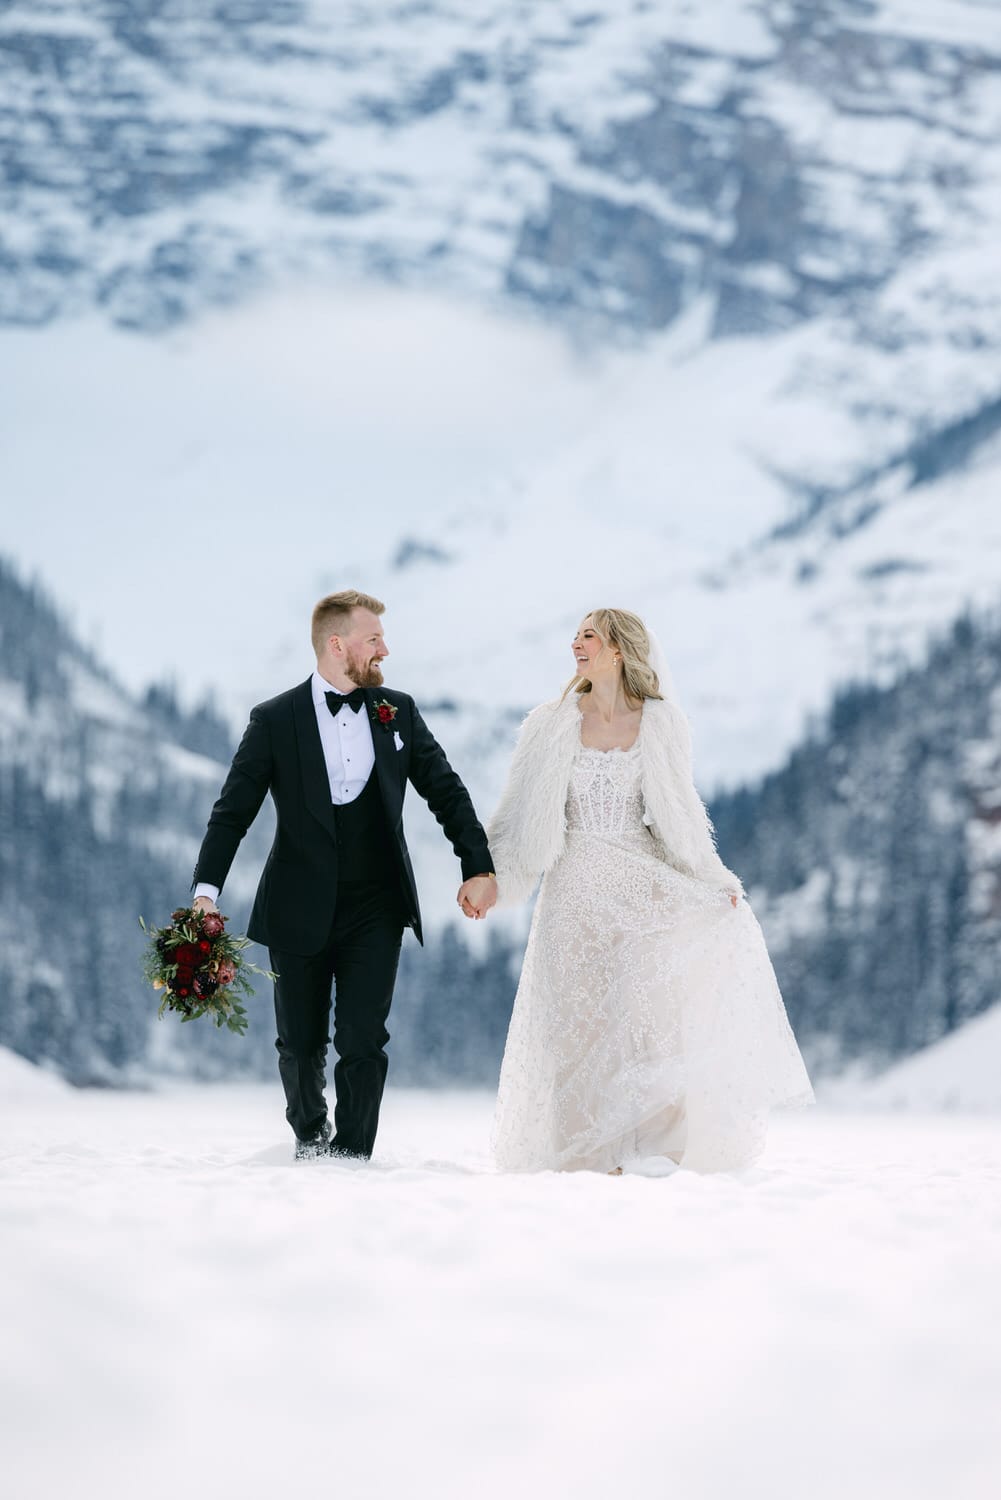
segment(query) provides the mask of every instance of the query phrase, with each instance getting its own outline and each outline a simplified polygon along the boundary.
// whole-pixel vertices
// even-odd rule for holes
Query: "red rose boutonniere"
[[[373,704],[373,717],[386,731],[391,728],[397,713],[397,707],[385,700],[380,700]]]

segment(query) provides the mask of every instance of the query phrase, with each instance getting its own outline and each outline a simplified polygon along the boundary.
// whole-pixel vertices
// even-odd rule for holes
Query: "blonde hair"
[[[324,596],[313,608],[311,627],[311,637],[315,655],[319,658],[329,637],[334,634],[345,634],[350,628],[352,612],[356,609],[366,609],[379,616],[386,610],[383,602],[369,595],[350,588]]]
[[[640,617],[631,611],[611,608],[602,608],[590,611],[586,618],[603,645],[618,648],[622,661],[623,689],[630,700],[641,704],[647,698],[662,699],[658,677],[649,660],[651,647],[646,627]],[[573,691],[580,695],[590,692],[592,685],[588,678],[578,675],[567,684],[563,694],[563,698]]]

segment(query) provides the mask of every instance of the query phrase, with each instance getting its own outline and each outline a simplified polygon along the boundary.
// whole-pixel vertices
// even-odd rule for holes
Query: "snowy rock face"
[[[253,0],[192,5],[176,0],[14,0],[2,13],[4,317],[34,323],[96,302],[115,322],[152,331],[290,270],[427,280],[641,330],[665,327],[696,295],[712,292],[718,333],[783,329],[850,299],[864,322],[866,303],[910,261],[946,245],[988,244],[997,219],[1001,45],[992,8],[961,1],[917,8],[901,0],[830,4],[795,0],[582,4],[578,0],[344,5],[328,0]]]
[[[656,7],[659,25],[631,66],[631,95],[583,110],[583,99],[567,100],[561,122],[573,141],[574,161],[549,181],[545,209],[524,224],[508,284],[530,295],[568,302],[643,328],[663,326],[700,290],[716,293],[715,331],[722,334],[746,333],[787,326],[887,284],[905,259],[934,245],[951,217],[973,228],[992,173],[973,181],[965,168],[974,120],[987,140],[998,111],[990,74],[998,59],[967,43],[901,34],[894,6],[814,4],[726,5]]]
[[[54,371],[88,356],[52,323],[95,310],[112,324],[154,335],[226,301],[252,352],[216,378],[228,390],[255,359],[268,370],[252,437],[235,438],[217,406],[184,418],[191,376],[211,368],[210,348],[163,357],[154,464],[145,450],[126,489],[128,515],[180,500],[266,513],[287,473],[317,511],[342,430],[321,441],[299,418],[307,400],[268,365],[276,334],[250,294],[263,289],[385,282],[546,317],[603,350],[576,424],[554,422],[547,451],[488,453],[475,483],[465,474],[402,522],[394,495],[388,536],[350,535],[314,593],[358,580],[390,603],[398,684],[433,702],[448,697],[473,715],[453,740],[460,754],[495,726],[557,690],[579,612],[604,598],[648,612],[662,634],[695,724],[703,785],[733,784],[779,763],[839,684],[862,675],[889,680],[968,604],[992,604],[1001,574],[1001,293],[994,270],[1001,236],[1001,44],[995,9],[969,0],[810,0],[694,0],[396,5],[331,1],[40,0],[1,8],[0,319],[48,328]],[[247,652],[248,623],[232,613],[214,624],[234,723],[274,686],[255,665],[275,649],[270,618]],[[66,479],[27,439],[59,376],[40,365],[10,458],[12,490],[28,515]],[[125,471],[117,402],[138,423],[124,392],[70,467],[107,468],[102,493]],[[539,623],[527,642],[493,641],[497,606]],[[102,345],[103,380],[131,386],[135,363]],[[301,329],[300,365],[329,389],[329,369]],[[406,423],[410,403],[398,392],[379,410],[387,433]],[[433,589],[441,656],[422,628]],[[504,767],[499,758],[476,790],[495,798]],[[425,333],[425,367],[442,361],[440,335]],[[263,433],[276,452],[236,466]],[[553,583],[573,536],[573,578]]]

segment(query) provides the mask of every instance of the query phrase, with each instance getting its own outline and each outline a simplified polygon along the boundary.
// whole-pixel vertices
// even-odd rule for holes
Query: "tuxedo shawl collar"
[[[328,775],[312,695],[312,679],[308,678],[293,692],[293,708],[303,786],[304,799],[309,810],[336,839],[336,827]]]
[[[398,754],[392,723],[388,729],[378,721],[375,706],[382,689],[366,688],[365,693],[366,703],[365,710],[369,718],[375,755],[375,764],[384,806],[391,828],[395,828],[402,814],[403,801],[401,781],[397,758]]]
[[[305,801],[309,811],[336,838],[335,814],[330,793],[330,784],[312,696],[312,681],[311,677],[293,691],[293,709]],[[383,728],[375,719],[375,703],[380,690],[366,688],[364,710],[369,719],[373,741],[376,772],[383,803],[392,828],[399,822],[402,809],[400,777],[396,762],[397,752],[394,735]]]

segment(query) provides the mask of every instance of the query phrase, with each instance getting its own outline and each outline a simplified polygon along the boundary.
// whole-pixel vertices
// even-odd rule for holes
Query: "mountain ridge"
[[[953,145],[997,153],[997,100],[991,89],[1001,46],[985,12],[966,0],[916,16],[897,0],[842,6],[725,0],[710,11],[682,0],[660,5],[515,4],[499,12],[485,0],[462,7],[313,3],[203,6],[51,0],[31,8],[10,2],[0,14],[0,57],[11,102],[0,117],[6,156],[6,262],[21,284],[0,315],[35,323],[91,301],[124,326],[155,330],[272,277],[315,267],[449,283],[639,332],[666,326],[697,295],[714,290],[716,334],[774,331],[886,284],[908,257],[947,236],[945,210],[969,239],[992,173]],[[265,229],[277,212],[286,224],[281,245]]]

